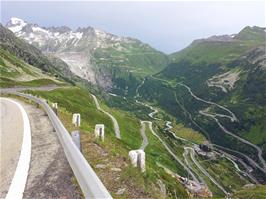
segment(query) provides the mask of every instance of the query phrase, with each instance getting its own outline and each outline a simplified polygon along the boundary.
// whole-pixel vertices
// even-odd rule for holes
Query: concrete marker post
[[[103,142],[104,140],[104,124],[96,124],[95,127],[94,134],[95,132],[95,137],[98,138],[100,138]]]
[[[81,118],[79,113],[74,113],[72,117],[72,124],[73,124],[77,127],[79,127],[80,126]]]
[[[56,103],[52,103],[52,108],[56,115],[58,115],[58,104]]]

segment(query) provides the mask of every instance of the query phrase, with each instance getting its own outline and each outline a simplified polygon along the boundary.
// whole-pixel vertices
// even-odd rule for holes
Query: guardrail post
[[[77,131],[73,131],[71,134],[72,138],[73,141],[80,151],[81,151],[80,136],[80,135],[79,131],[75,130]]]

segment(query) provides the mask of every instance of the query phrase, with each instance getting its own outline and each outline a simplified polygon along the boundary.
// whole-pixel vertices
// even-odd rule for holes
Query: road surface
[[[150,121],[146,121],[144,122],[148,123],[151,133],[162,143],[165,148],[174,159],[185,169],[192,178],[193,180],[194,181],[199,183],[199,181],[192,171],[182,162],[168,146],[160,137],[160,136],[156,134],[152,127],[152,124],[154,124]],[[158,113],[158,110],[151,106],[145,103],[141,102],[137,100],[134,101],[137,101],[135,102],[147,107],[148,107],[153,111],[147,115],[155,120],[162,120],[153,116]],[[139,96],[139,92],[138,91],[140,87],[144,84],[145,78],[142,83],[137,87],[135,99],[136,98]],[[169,126],[169,123],[168,124]]]
[[[116,138],[121,139],[120,130],[118,123],[115,117],[101,108],[97,99],[95,95],[91,94],[91,95],[93,98],[97,109],[104,113],[111,118],[111,119],[113,123],[115,134]]]
[[[10,199],[17,198],[29,198],[36,198],[40,199],[49,198],[67,198],[69,199],[80,198],[77,188],[73,183],[72,180],[74,176],[66,158],[62,147],[60,144],[53,127],[46,113],[41,109],[39,109],[34,106],[18,100],[13,100],[22,106],[28,116],[31,133],[30,151],[28,165],[28,170],[26,170],[25,181],[23,188],[21,192],[21,197],[17,196],[18,192],[17,188],[15,188],[15,193],[9,197]],[[14,167],[17,158],[13,158],[12,151],[20,147],[22,134],[25,123],[23,124],[20,113],[6,101],[1,101],[1,124],[1,130],[1,146],[4,139],[4,145],[8,145],[4,148],[10,147],[9,151],[0,151],[9,155],[5,156],[14,159],[12,160],[11,165],[5,164],[6,169],[2,170],[1,168],[1,172],[9,173],[14,173]],[[6,185],[2,186],[3,183],[10,184],[10,175],[4,176],[1,175],[1,198],[9,189],[9,195],[12,185],[8,189]],[[11,176],[12,184],[16,176]],[[2,158],[6,157],[1,155],[1,165],[2,167]],[[18,173],[23,173],[25,169],[23,169]],[[25,135],[23,136],[23,145],[24,143]],[[5,139],[2,138],[4,133]],[[26,162],[24,157],[23,163]]]
[[[146,124],[148,124],[150,129],[151,128],[152,128],[150,125],[150,122],[148,121],[141,121],[141,127],[140,131],[142,138],[143,139],[142,144],[140,148],[141,149],[144,151],[147,145],[149,144],[148,139],[145,132],[146,128]]]
[[[0,160],[1,170],[0,193],[0,198],[5,198],[8,194],[8,197],[20,197],[21,199],[24,190],[27,177],[28,170],[30,158],[30,146],[26,146],[26,152],[25,147],[26,142],[22,143],[28,138],[30,142],[30,135],[24,137],[24,126],[26,127],[23,116],[22,111],[16,102],[12,100],[5,98],[0,98],[1,122],[1,156]],[[18,184],[20,189],[18,190],[14,190],[14,185]],[[21,166],[21,161],[25,163],[25,167]],[[17,175],[22,175],[20,180]],[[27,127],[29,127],[29,121],[25,121],[28,122]],[[26,130],[28,130],[30,134],[30,131],[30,127]],[[23,146],[23,153],[21,150]],[[17,163],[20,162],[20,164]],[[20,172],[20,174],[17,173]]]

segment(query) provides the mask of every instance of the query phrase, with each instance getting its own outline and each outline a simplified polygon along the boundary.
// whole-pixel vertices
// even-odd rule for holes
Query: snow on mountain
[[[79,28],[73,30],[66,26],[56,27],[42,27],[36,24],[25,22],[24,20],[12,17],[6,25],[7,28],[13,32],[19,37],[38,48],[45,53],[58,57],[68,64],[71,71],[82,78],[86,79],[90,82],[95,83],[104,87],[109,87],[112,78],[110,75],[113,67],[128,71],[136,71],[136,67],[143,67],[146,71],[148,66],[152,69],[153,65],[150,57],[136,59],[134,56],[143,56],[155,54],[154,57],[160,55],[166,63],[165,55],[136,39],[126,37],[122,37],[91,27]]]
[[[23,20],[15,17],[12,17],[6,26],[10,30],[20,37],[44,51],[49,52],[65,51],[67,47],[69,51],[75,49],[77,47],[81,49],[88,48],[89,45],[94,47],[90,49],[102,48],[115,47],[115,46],[119,47],[119,42],[129,43],[134,40],[127,38],[117,36],[98,29],[95,29],[91,27],[85,28],[79,28],[75,31],[65,26],[59,27],[51,27],[47,28],[41,27],[36,24],[27,23]]]
[[[8,25],[10,30],[15,33],[16,33],[22,30],[24,26],[25,27],[27,24],[27,23],[21,19],[14,17],[13,16],[10,20],[10,22],[6,25]]]

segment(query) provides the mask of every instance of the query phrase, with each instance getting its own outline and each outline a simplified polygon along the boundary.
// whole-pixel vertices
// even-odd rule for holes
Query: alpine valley
[[[53,85],[60,88],[49,91],[35,89],[25,92],[53,101],[59,102],[59,115],[65,126],[69,129],[70,114],[80,112],[83,123],[80,128],[82,145],[94,147],[106,155],[107,160],[121,175],[106,172],[99,165],[102,160],[88,148],[83,151],[85,156],[114,198],[193,198],[205,198],[209,197],[220,198],[265,198],[266,166],[266,28],[247,26],[234,35],[224,35],[195,40],[183,50],[170,54],[166,54],[135,38],[117,36],[107,32],[90,27],[80,28],[73,30],[66,26],[56,27],[44,27],[14,17],[4,26],[0,24],[0,87],[37,87]],[[139,148],[146,153],[146,171],[142,174],[135,168],[129,166],[128,151]],[[91,132],[99,121],[106,125],[106,137],[104,143],[93,140]],[[117,194],[121,187],[127,190],[121,195]]]

